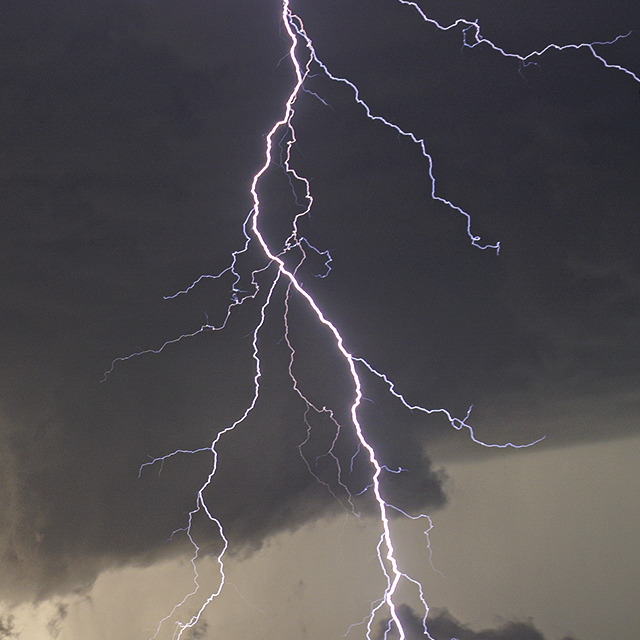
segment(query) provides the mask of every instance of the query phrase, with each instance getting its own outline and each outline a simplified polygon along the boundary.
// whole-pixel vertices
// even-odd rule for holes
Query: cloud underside
[[[487,629],[475,632],[454,618],[446,609],[432,610],[427,620],[428,634],[424,630],[423,620],[407,605],[400,605],[398,609],[398,614],[404,629],[407,640],[427,640],[430,636],[434,640],[550,640],[537,630],[532,620],[521,622],[508,621],[496,629]],[[397,629],[386,620],[380,624],[377,640],[397,640],[398,636]],[[577,640],[566,635],[562,640]]]
[[[153,435],[135,432],[135,420],[121,404],[118,419],[109,414],[91,418],[59,406],[55,417],[28,413],[22,416],[21,428],[4,439],[0,545],[1,597],[11,601],[44,599],[54,595],[87,590],[102,570],[127,565],[145,566],[156,561],[193,552],[184,532],[172,533],[187,526],[187,513],[196,508],[196,494],[212,469],[213,453],[208,450],[193,454],[179,454],[138,471],[141,463],[149,460],[147,451],[171,452],[184,432],[171,435],[171,415],[153,422]],[[322,415],[304,420],[304,405],[292,395],[283,403],[281,390],[266,389],[248,419],[219,442],[218,470],[204,495],[208,510],[220,520],[230,544],[229,553],[250,553],[260,548],[266,538],[286,530],[293,530],[315,520],[352,510],[365,515],[375,515],[377,507],[371,491],[371,466],[363,449],[359,450],[349,424],[334,449],[330,450],[337,426]],[[400,473],[382,471],[382,493],[389,502],[412,514],[444,505],[443,473],[435,471],[411,433],[398,431],[396,437],[378,447],[380,460]],[[222,543],[217,528],[200,509],[193,519],[192,536],[205,553],[219,551]],[[188,438],[187,444],[207,447],[211,434],[199,429],[200,443]],[[31,434],[23,428],[31,423]]]

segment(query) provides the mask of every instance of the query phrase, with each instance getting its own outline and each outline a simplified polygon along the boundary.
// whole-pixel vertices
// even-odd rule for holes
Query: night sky
[[[424,583],[434,640],[614,640],[640,635],[638,611],[640,456],[640,81],[595,59],[588,50],[550,51],[527,67],[484,46],[464,49],[461,27],[441,32],[397,0],[291,0],[320,58],[333,74],[355,83],[368,107],[426,142],[439,195],[471,214],[471,233],[501,251],[472,247],[463,215],[432,198],[429,164],[416,144],[368,118],[347,85],[330,81],[315,65],[295,106],[291,167],[310,180],[314,203],[299,232],[333,261],[311,251],[297,275],[344,337],[347,349],[387,375],[410,403],[464,417],[486,443],[543,441],[528,449],[484,449],[438,414],[409,413],[363,365],[362,426],[384,465],[404,472],[382,474],[383,496],[411,515],[430,514],[435,527],[425,538],[425,520],[392,520],[402,568]],[[192,588],[191,545],[183,529],[213,462],[211,451],[176,456],[138,471],[143,463],[177,450],[205,448],[251,404],[254,391],[253,333],[275,274],[253,240],[239,259],[239,296],[253,292],[252,269],[260,291],[232,312],[223,331],[198,330],[223,323],[235,284],[232,273],[202,280],[188,294],[165,300],[203,275],[218,275],[244,245],[243,224],[252,208],[251,180],[264,161],[266,135],[282,113],[295,81],[278,0],[18,0],[3,0],[0,17],[0,638],[80,640],[145,640]],[[332,457],[327,455],[336,430],[326,415],[310,414],[291,384],[284,312],[287,289],[284,279],[275,288],[258,338],[262,367],[261,394],[246,422],[220,439],[217,472],[204,497],[229,539],[226,588],[184,638],[337,639],[362,620],[385,588],[374,551],[380,534],[365,456],[358,454],[349,414],[354,386],[335,346],[299,296],[290,295],[287,322],[296,357],[293,370],[310,403],[331,409],[342,430]],[[423,11],[442,24],[479,19],[483,36],[521,56],[548,45],[610,40],[640,26],[640,8],[635,0],[572,2],[420,1]],[[283,248],[295,216],[304,209],[304,192],[279,165],[289,138],[278,137],[274,163],[259,184],[262,232],[275,253]],[[201,550],[201,590],[173,619],[187,621],[219,583],[217,529],[199,513],[191,531]],[[640,76],[640,31],[596,53]],[[396,598],[409,640],[423,638],[417,590],[405,583]],[[388,614],[384,607],[374,621],[371,638],[382,638]],[[160,351],[120,360],[196,332]],[[170,639],[175,628],[169,620],[156,637]],[[367,628],[359,624],[346,637],[364,639]],[[299,252],[284,256],[291,267]]]

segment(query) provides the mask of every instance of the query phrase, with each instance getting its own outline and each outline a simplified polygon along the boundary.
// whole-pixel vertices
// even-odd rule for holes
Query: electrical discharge
[[[219,279],[226,274],[234,275],[231,298],[224,320],[219,325],[204,324],[196,331],[168,341],[158,349],[150,349],[115,359],[105,377],[111,373],[118,362],[149,353],[159,353],[172,344],[206,331],[218,331],[225,328],[235,308],[257,299],[260,291],[258,279],[273,274],[260,308],[259,319],[253,330],[254,389],[253,398],[237,420],[219,432],[209,447],[193,450],[177,450],[143,464],[140,473],[148,466],[159,464],[174,456],[210,450],[213,455],[211,470],[198,492],[184,530],[194,549],[191,561],[194,574],[194,588],[159,623],[153,638],[158,637],[164,624],[174,619],[172,637],[177,640],[197,624],[206,608],[221,592],[225,584],[224,556],[229,544],[222,524],[208,508],[204,496],[218,468],[217,446],[221,439],[237,429],[255,408],[261,391],[262,365],[258,339],[277,286],[281,283],[286,287],[284,311],[285,341],[290,354],[289,373],[293,389],[306,405],[305,422],[308,411],[327,414],[337,427],[330,454],[342,428],[331,409],[314,405],[305,395],[293,372],[295,350],[289,338],[289,300],[296,295],[304,301],[319,323],[330,332],[336,349],[348,369],[353,387],[350,408],[350,425],[358,439],[358,453],[364,452],[370,465],[370,483],[367,488],[375,497],[381,534],[376,549],[381,572],[387,584],[365,620],[367,640],[372,640],[374,621],[381,611],[388,617],[385,639],[393,630],[400,640],[405,640],[406,634],[398,614],[395,597],[399,585],[403,579],[415,585],[423,606],[423,627],[425,636],[433,640],[427,629],[428,608],[420,583],[401,568],[396,558],[389,514],[391,510],[413,519],[424,518],[428,523],[427,536],[432,523],[427,515],[411,516],[384,500],[381,485],[383,471],[398,472],[383,465],[366,436],[359,415],[363,394],[362,371],[366,370],[384,382],[389,392],[410,411],[444,414],[452,427],[458,430],[466,429],[474,442],[484,447],[519,448],[532,446],[542,439],[522,444],[489,444],[478,439],[468,421],[470,411],[462,418],[454,417],[445,409],[430,409],[409,403],[395,388],[394,383],[363,358],[350,352],[346,346],[344,337],[297,277],[297,272],[310,253],[315,253],[324,260],[327,276],[331,259],[328,252],[317,249],[299,233],[299,221],[311,212],[313,198],[309,179],[298,174],[291,161],[291,149],[297,143],[294,122],[296,104],[302,92],[308,92],[326,104],[321,97],[305,88],[305,80],[314,74],[323,74],[332,81],[347,85],[367,118],[393,130],[419,147],[425,159],[431,197],[466,219],[466,229],[471,245],[481,250],[500,251],[500,243],[486,244],[473,232],[471,215],[437,193],[433,169],[433,161],[427,150],[425,141],[382,116],[375,114],[361,97],[357,86],[346,78],[335,76],[319,58],[301,18],[292,11],[289,0],[282,0],[281,23],[289,43],[286,59],[291,67],[295,83],[283,105],[282,117],[272,127],[265,137],[264,163],[252,179],[250,190],[253,206],[243,225],[244,246],[231,254],[230,266],[216,275],[203,275],[187,288],[166,298],[173,298],[187,293],[205,278]],[[261,181],[266,172],[278,163],[286,173],[295,195],[294,184],[303,191],[305,204],[294,218],[289,236],[280,248],[271,247],[265,238],[261,203],[258,193]],[[396,0],[418,14],[423,21],[442,31],[458,30],[462,32],[462,48],[488,47],[498,55],[515,60],[521,69],[533,64],[548,51],[585,50],[606,67],[623,73],[640,85],[640,78],[629,69],[610,63],[597,52],[596,47],[612,44],[631,35],[631,31],[610,41],[564,45],[550,44],[541,50],[524,55],[508,52],[482,36],[478,21],[459,19],[446,26],[428,17],[417,3],[406,0]],[[175,620],[180,610],[199,590],[197,562],[200,550],[192,535],[192,525],[195,515],[203,512],[215,526],[223,543],[217,558],[220,575],[219,585],[205,600],[194,614],[184,621]],[[241,260],[256,243],[264,260],[262,266],[250,272],[251,288],[241,287]],[[277,146],[282,150],[281,159],[273,157]],[[340,487],[347,488],[339,478]]]

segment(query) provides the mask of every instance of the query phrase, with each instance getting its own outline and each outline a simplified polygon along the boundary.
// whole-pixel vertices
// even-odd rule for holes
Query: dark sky
[[[211,465],[211,453],[177,457],[137,475],[141,463],[174,450],[207,447],[218,432],[240,417],[253,396],[252,335],[274,268],[260,274],[261,293],[234,312],[224,332],[205,332],[153,354],[117,363],[104,382],[112,361],[224,320],[233,277],[204,280],[187,295],[164,301],[202,275],[220,273],[244,242],[242,223],[252,207],[249,186],[264,157],[265,135],[280,116],[294,80],[278,1],[90,1],[4,0],[0,12],[0,597],[10,605],[86,592],[102,570],[146,565],[189,552],[184,536],[166,543],[172,531],[181,528]],[[640,400],[638,393],[640,260],[640,84],[628,75],[605,67],[585,50],[548,53],[526,68],[484,47],[463,50],[461,31],[439,31],[393,0],[294,1],[319,56],[334,74],[354,81],[372,110],[424,139],[432,158],[437,193],[471,214],[473,233],[489,244],[501,242],[501,253],[471,247],[464,217],[432,199],[427,162],[416,145],[366,116],[348,87],[331,82],[314,68],[296,107],[292,166],[311,181],[315,205],[300,230],[315,247],[332,251],[331,273],[321,279],[323,259],[311,257],[300,272],[302,281],[343,334],[348,349],[391,377],[408,401],[463,417],[472,404],[471,423],[484,441],[525,443],[546,436],[539,449],[555,449],[638,435]],[[322,457],[316,472],[338,495],[338,501],[310,475],[297,449],[306,436],[303,404],[291,389],[282,315],[285,287],[279,285],[260,337],[264,371],[261,397],[238,437],[221,440],[218,472],[206,500],[224,524],[234,554],[257,550],[267,537],[339,513],[346,503],[329,460]],[[385,478],[387,495],[411,513],[446,505],[445,462],[472,460],[482,453],[441,417],[405,413],[373,376],[365,375],[364,424],[384,463],[410,472]],[[479,19],[483,34],[507,50],[524,54],[548,44],[606,40],[640,27],[637,2],[518,2],[421,2],[429,16],[447,25],[458,18]],[[303,304],[294,298],[290,308],[291,337],[298,354],[296,372],[312,403],[334,407],[338,421],[347,425],[351,385],[344,365]],[[274,166],[261,182],[264,234],[277,252],[299,209],[282,170]],[[640,31],[613,46],[597,48],[608,61],[640,73]],[[332,425],[319,418],[304,451],[311,460],[328,450]],[[244,290],[250,289],[250,270],[266,266],[253,242],[241,263]],[[346,427],[335,453],[345,464],[355,452],[355,438]],[[199,520],[194,529],[207,552],[219,549],[219,539]],[[347,484],[355,494],[367,484],[367,466],[357,462]],[[366,495],[356,504],[366,515],[372,507]]]

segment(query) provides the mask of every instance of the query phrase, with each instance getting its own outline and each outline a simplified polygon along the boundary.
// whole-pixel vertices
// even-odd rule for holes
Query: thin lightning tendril
[[[333,489],[316,474],[304,454],[304,448],[311,436],[310,412],[326,416],[336,429],[330,447],[324,455],[332,458],[337,467],[339,487],[347,493],[351,513],[358,516],[351,494],[343,480],[339,461],[334,451],[344,425],[340,425],[332,408],[315,406],[303,393],[294,374],[295,350],[289,336],[289,300],[292,295],[299,295],[312,311],[318,322],[330,332],[335,346],[347,366],[353,386],[353,393],[350,409],[351,423],[359,444],[349,463],[352,472],[356,456],[365,451],[372,471],[370,482],[360,493],[371,490],[375,498],[382,532],[375,550],[386,585],[383,596],[372,603],[369,614],[359,623],[350,625],[345,637],[354,626],[365,625],[367,639],[372,640],[373,624],[379,611],[386,605],[390,614],[384,638],[395,629],[399,640],[405,640],[406,634],[398,614],[394,597],[402,578],[414,585],[424,609],[423,632],[430,640],[426,622],[429,611],[420,582],[401,570],[394,550],[389,513],[394,511],[411,520],[427,519],[428,527],[425,532],[431,562],[430,531],[433,525],[428,515],[413,516],[386,502],[381,493],[382,472],[403,473],[405,469],[390,469],[380,462],[373,447],[365,436],[357,413],[364,399],[363,384],[357,365],[384,382],[389,392],[410,411],[428,414],[442,413],[456,430],[467,429],[472,440],[485,447],[512,448],[529,447],[543,439],[524,444],[488,444],[478,439],[468,422],[471,406],[464,419],[456,418],[445,409],[429,409],[409,403],[395,388],[394,383],[365,360],[352,354],[345,345],[344,338],[296,276],[310,251],[324,258],[325,272],[317,275],[324,278],[329,272],[331,257],[328,251],[320,251],[299,235],[298,222],[310,213],[313,202],[309,180],[297,173],[291,165],[291,151],[296,142],[294,125],[295,105],[302,91],[330,106],[321,96],[304,87],[305,80],[312,75],[312,67],[316,66],[329,80],[348,85],[368,118],[392,129],[418,146],[426,160],[432,198],[465,216],[467,234],[473,246],[483,250],[492,249],[499,253],[501,243],[485,244],[472,231],[470,214],[437,193],[432,161],[423,139],[373,112],[361,96],[358,87],[346,78],[335,76],[319,58],[299,16],[291,12],[289,0],[282,0],[282,25],[290,42],[288,53],[282,60],[289,59],[295,75],[295,84],[284,105],[284,115],[272,127],[266,136],[264,163],[252,180],[250,190],[253,206],[243,224],[244,247],[232,253],[231,264],[218,275],[202,275],[185,289],[165,298],[171,299],[189,292],[205,279],[219,279],[228,274],[234,278],[231,288],[231,300],[223,321],[215,326],[208,321],[195,331],[165,342],[159,349],[148,349],[114,360],[104,379],[111,373],[117,363],[148,353],[158,354],[171,345],[204,332],[224,330],[234,309],[259,296],[258,275],[275,272],[260,309],[259,319],[253,332],[252,353],[255,364],[253,397],[241,417],[219,432],[210,446],[192,450],[178,450],[141,464],[139,475],[145,467],[159,463],[161,472],[165,461],[177,455],[210,452],[213,457],[211,469],[206,480],[197,493],[195,508],[189,512],[186,527],[175,531],[185,533],[195,550],[192,559],[194,588],[159,623],[152,639],[159,635],[164,624],[172,619],[200,588],[197,566],[200,549],[192,534],[192,522],[201,510],[215,526],[222,542],[222,549],[216,558],[220,574],[220,583],[187,622],[175,622],[173,639],[178,640],[197,624],[207,606],[220,594],[225,583],[223,558],[229,544],[220,521],[208,509],[203,495],[216,475],[218,463],[217,446],[222,437],[243,423],[256,406],[260,394],[261,366],[258,339],[276,288],[281,281],[287,282],[284,306],[285,341],[290,354],[288,370],[293,389],[305,404],[304,419],[308,436],[298,447],[310,473],[342,503]],[[280,252],[276,253],[268,245],[261,228],[261,203],[257,191],[261,179],[274,164],[274,145],[280,148],[279,166],[286,172],[297,205],[299,205],[295,185],[303,185],[305,206],[293,219],[291,231]],[[640,83],[640,78],[630,70],[608,62],[595,51],[595,46],[611,45],[629,36],[631,32],[606,42],[560,45],[552,44],[526,55],[507,52],[482,36],[478,22],[459,19],[446,27],[428,17],[414,1],[398,0],[399,3],[415,10],[424,21],[443,32],[458,28],[462,31],[462,47],[472,49],[484,45],[500,55],[517,60],[521,68],[537,63],[537,59],[551,50],[585,49],[607,68],[618,70]],[[250,287],[243,288],[239,262],[248,256],[250,242],[257,241],[265,261],[262,267],[251,270]],[[296,250],[300,256],[293,268],[287,267],[285,257]],[[297,55],[301,44],[307,50],[306,63],[302,63]]]

